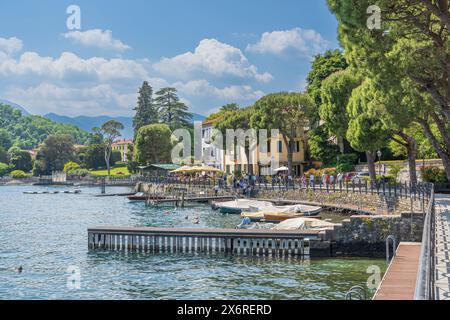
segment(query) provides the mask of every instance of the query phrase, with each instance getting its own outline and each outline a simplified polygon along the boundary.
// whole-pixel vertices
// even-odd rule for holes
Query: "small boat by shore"
[[[302,217],[303,218],[296,218],[287,220],[280,223],[272,228],[272,230],[287,230],[285,231],[292,230],[325,230],[334,228],[335,224],[330,222],[324,221],[318,219]]]
[[[223,202],[217,202],[213,204],[213,208],[214,207],[224,214],[240,214],[245,211],[249,212],[253,212],[274,207],[271,202],[254,200],[240,199],[236,199],[238,200]]]
[[[263,223],[257,222],[250,223],[244,218],[242,222],[235,228],[239,229],[256,230],[262,229],[271,230],[287,231],[304,230],[320,230],[320,231],[334,228],[335,224],[327,221],[323,221],[319,219],[308,217],[303,217],[299,218],[295,218],[284,221],[277,224],[271,222],[267,222]]]
[[[269,222],[279,222],[284,221],[290,219],[302,217],[309,217],[316,216],[322,211],[321,207],[310,206],[304,205],[295,205],[291,206],[274,206],[271,208],[265,208],[262,210],[255,212],[244,212],[241,214],[243,218],[247,217],[254,221],[259,221],[263,220]]]
[[[130,201],[146,201],[148,197],[145,193],[141,192],[140,192],[133,195],[127,196],[127,199]]]

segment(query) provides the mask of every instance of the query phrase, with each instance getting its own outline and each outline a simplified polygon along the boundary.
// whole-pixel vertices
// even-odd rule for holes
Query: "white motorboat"
[[[221,213],[228,214],[241,214],[243,211],[252,212],[258,211],[271,208],[275,207],[271,202],[254,200],[240,199],[236,199],[238,200],[223,202],[219,202],[214,204],[216,208],[218,208]]]

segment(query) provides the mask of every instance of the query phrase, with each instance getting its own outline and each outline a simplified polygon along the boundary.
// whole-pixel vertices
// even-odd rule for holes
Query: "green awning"
[[[181,166],[174,164],[150,164],[152,165],[144,166],[140,166],[137,168],[144,170],[149,170],[147,169],[154,170],[158,170],[171,171],[179,168]]]

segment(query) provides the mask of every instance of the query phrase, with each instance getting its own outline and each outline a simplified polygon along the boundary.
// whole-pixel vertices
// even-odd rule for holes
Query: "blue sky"
[[[249,105],[265,94],[280,91],[301,91],[304,87],[312,56],[328,49],[339,48],[336,36],[337,22],[328,9],[325,0],[238,0],[173,0],[83,1],[79,0],[65,1],[48,0],[34,1],[0,1],[0,97],[19,103],[33,113],[42,114],[52,112],[71,116],[82,115],[131,115],[136,99],[136,93],[143,80],[148,80],[155,89],[165,86],[176,86],[181,98],[191,107],[191,111],[206,115],[226,103],[236,102],[243,106]],[[77,4],[81,11],[81,30],[69,30],[65,22],[69,16],[66,12],[67,6]]]

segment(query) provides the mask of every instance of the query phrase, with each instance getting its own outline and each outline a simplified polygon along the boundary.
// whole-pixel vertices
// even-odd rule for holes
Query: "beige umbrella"
[[[185,166],[187,165],[183,166],[179,168],[172,171],[169,172],[171,173],[185,173],[194,172],[193,169],[195,167]]]
[[[203,167],[199,167],[201,171],[208,172],[216,172],[214,173],[222,172],[222,170],[216,168],[211,166],[207,166]]]

